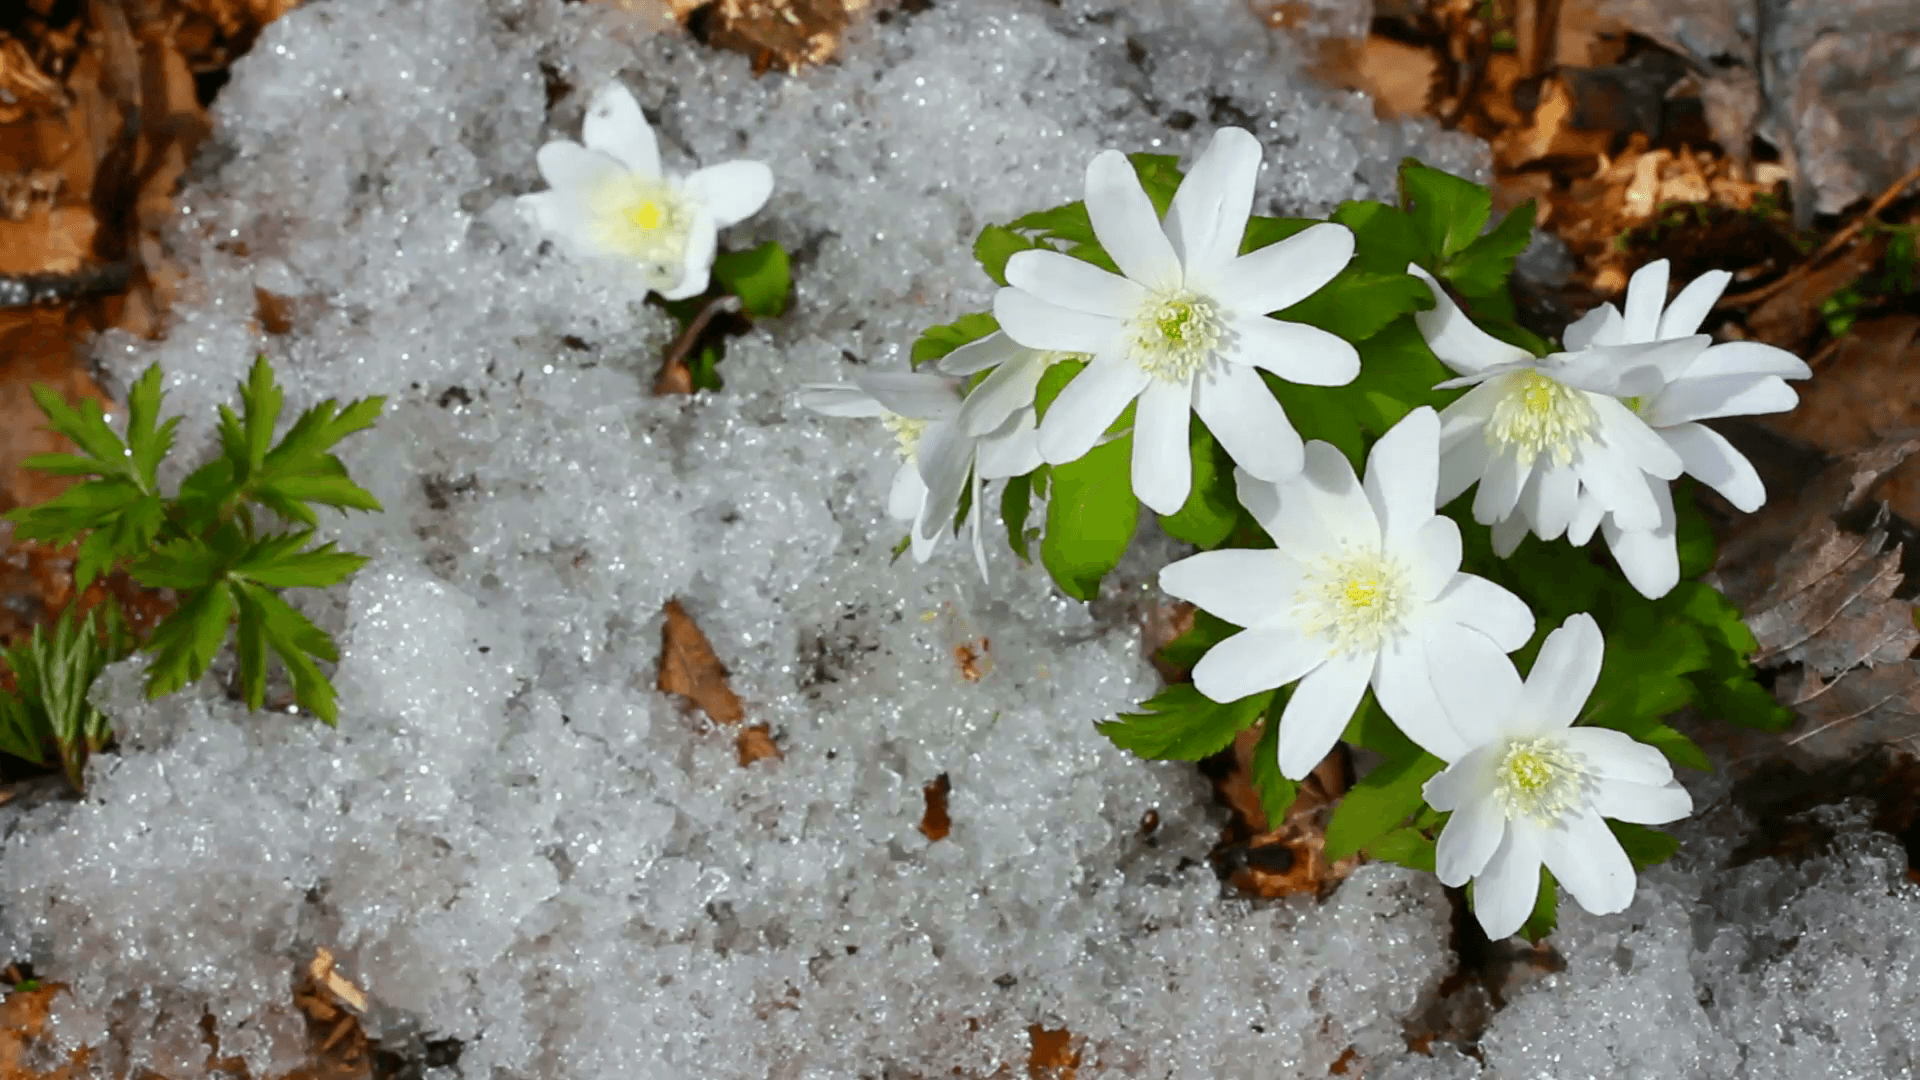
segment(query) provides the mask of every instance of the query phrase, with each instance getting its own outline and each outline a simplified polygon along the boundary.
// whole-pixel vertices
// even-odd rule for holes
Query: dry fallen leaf
[[[945,772],[923,786],[925,808],[918,829],[930,842],[937,842],[946,838],[951,830],[951,820],[948,808],[948,798],[951,788],[949,776]]]
[[[714,721],[725,724],[739,723],[744,717],[744,709],[727,682],[727,672],[704,634],[676,599],[666,604],[662,652],[657,686],[660,690],[687,697]]]
[[[1038,1024],[1029,1025],[1030,1049],[1027,1071],[1030,1080],[1074,1080],[1080,1060],[1080,1053],[1074,1046],[1074,1037],[1069,1029],[1047,1029]]]
[[[1211,857],[1229,870],[1229,882],[1246,893],[1269,898],[1293,894],[1324,895],[1354,870],[1361,861],[1354,855],[1330,863],[1325,856],[1325,828],[1335,804],[1346,789],[1345,749],[1337,748],[1299,784],[1298,795],[1277,828],[1269,823],[1251,776],[1251,757],[1265,725],[1257,724],[1239,733],[1231,747],[1231,766],[1214,778],[1216,794],[1234,813]]]

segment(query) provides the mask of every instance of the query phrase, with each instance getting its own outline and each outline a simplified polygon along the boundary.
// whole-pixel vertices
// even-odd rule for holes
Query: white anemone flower
[[[1442,882],[1453,887],[1474,880],[1474,911],[1489,937],[1498,941],[1519,930],[1534,908],[1543,863],[1583,908],[1595,914],[1615,914],[1631,904],[1637,882],[1632,863],[1604,819],[1652,825],[1675,821],[1691,813],[1692,801],[1660,751],[1611,728],[1572,725],[1599,677],[1604,641],[1593,617],[1581,612],[1548,635],[1524,683],[1507,657],[1485,647],[1487,662],[1470,673],[1447,667],[1435,686],[1458,734],[1466,740],[1466,752],[1438,753],[1449,765],[1425,784],[1423,796],[1435,810],[1452,812],[1438,839],[1435,868]]]
[[[1444,505],[1478,482],[1472,510],[1475,521],[1492,526],[1495,551],[1509,555],[1528,530],[1550,541],[1566,532],[1585,493],[1625,528],[1651,529],[1659,524],[1662,509],[1648,478],[1664,483],[1681,475],[1682,459],[1623,401],[1652,393],[1707,349],[1711,339],[1699,334],[1656,343],[1588,345],[1540,358],[1490,335],[1473,323],[1429,274],[1412,264],[1408,271],[1428,282],[1437,306],[1415,315],[1418,325],[1437,358],[1463,377],[1438,384],[1438,388],[1473,387],[1442,412],[1439,502]]]
[[[1324,330],[1265,317],[1318,291],[1350,261],[1355,244],[1346,227],[1324,223],[1252,253],[1239,255],[1262,154],[1258,141],[1244,129],[1222,128],[1194,162],[1161,222],[1126,157],[1113,149],[1097,155],[1087,169],[1085,204],[1093,230],[1121,275],[1054,251],[1022,251],[1007,261],[1007,288],[995,296],[994,313],[1011,339],[1033,349],[1091,354],[1092,359],[1053,402],[1039,428],[1039,448],[1047,462],[1064,463],[1082,457],[1136,398],[1131,469],[1133,491],[1144,504],[1163,515],[1179,511],[1192,489],[1188,429],[1196,411],[1237,464],[1259,479],[1281,482],[1301,469],[1301,440],[1259,374],[1262,369],[1299,384],[1344,385],[1358,373],[1359,356],[1351,344]]]
[[[1085,355],[1030,349],[1014,341],[1000,330],[950,352],[935,364],[944,374],[965,378],[988,372],[966,395],[961,426],[968,435],[981,439],[975,468],[981,480],[990,480],[1023,475],[1044,464],[1037,446],[1036,390],[1047,369],[1059,361],[1086,359]]]
[[[1369,684],[1384,710],[1409,737],[1440,756],[1459,756],[1467,747],[1451,727],[1433,690],[1434,666],[1444,655],[1456,678],[1473,679],[1487,665],[1483,650],[1453,648],[1449,639],[1469,635],[1483,639],[1496,656],[1520,647],[1533,635],[1534,618],[1523,600],[1481,577],[1459,572],[1462,550],[1457,524],[1435,513],[1439,421],[1431,407],[1416,409],[1373,445],[1362,484],[1341,452],[1319,440],[1305,445],[1303,473],[1277,486],[1238,472],[1240,501],[1276,542],[1274,549],[1225,549],[1201,553],[1163,568],[1161,588],[1245,629],[1211,648],[1192,671],[1195,687],[1221,703],[1300,680],[1280,719],[1278,754],[1281,773],[1296,780],[1312,770],[1335,744]]]
[[[910,523],[911,550],[917,562],[926,562],[956,513],[963,489],[972,484],[972,548],[983,577],[987,574],[982,525],[981,482],[1029,471],[1040,464],[1032,425],[1007,424],[985,436],[973,436],[966,431],[967,414],[959,380],[925,372],[864,372],[855,376],[855,385],[811,384],[802,387],[801,405],[830,416],[876,418],[894,435],[901,463],[892,480],[887,501],[888,517]]]
[[[1739,510],[1752,513],[1765,503],[1765,487],[1751,463],[1721,435],[1698,421],[1720,417],[1782,412],[1796,407],[1798,394],[1784,380],[1810,377],[1809,365],[1786,350],[1757,342],[1735,341],[1710,346],[1653,393],[1626,402],[1680,458],[1685,472],[1717,491]],[[1610,303],[1601,305],[1567,328],[1565,337],[1568,348],[1638,344],[1692,336],[1732,278],[1722,270],[1697,277],[1668,304],[1669,264],[1663,259],[1642,267],[1629,281],[1624,315]],[[1662,514],[1652,529],[1625,529],[1597,498],[1584,494],[1567,532],[1574,543],[1584,544],[1598,527],[1626,576],[1644,596],[1661,597],[1678,582],[1677,519],[1666,483],[1648,481]]]
[[[517,205],[574,257],[611,260],[636,269],[647,288],[672,301],[705,292],[717,244],[717,231],[756,213],[766,202],[774,184],[769,167],[747,159],[705,167],[681,178],[663,173],[655,136],[635,99],[623,86],[613,82],[594,94],[583,123],[584,146],[566,139],[541,146],[535,162],[551,190],[521,196]]]

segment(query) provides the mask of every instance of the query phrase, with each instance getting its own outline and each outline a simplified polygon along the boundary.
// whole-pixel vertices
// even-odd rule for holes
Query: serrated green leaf
[[[1390,830],[1363,847],[1363,852],[1369,859],[1394,863],[1416,870],[1429,873],[1434,872],[1437,849],[1436,841],[1417,828],[1403,827]]]
[[[241,390],[244,412],[241,424],[242,440],[240,449],[245,455],[245,468],[255,472],[261,467],[272,445],[272,436],[283,406],[284,397],[265,355],[258,355]]]
[[[1324,287],[1276,315],[1281,320],[1314,326],[1356,343],[1372,337],[1395,320],[1414,311],[1431,309],[1436,305],[1430,288],[1421,280],[1405,272],[1383,273],[1357,268],[1350,265]]]
[[[769,241],[747,251],[722,253],[712,263],[712,275],[726,290],[739,298],[746,314],[758,318],[776,317],[786,309],[791,293],[791,271],[788,253],[777,242]]]
[[[694,389],[717,392],[724,388],[724,380],[718,370],[718,364],[722,357],[722,348],[713,344],[705,344],[696,350],[687,360],[690,383]]]
[[[31,388],[32,395],[54,431],[64,436],[100,464],[103,475],[130,475],[128,450],[121,439],[107,423],[99,402],[84,398],[71,407],[60,394],[49,386],[35,383]]]
[[[1167,213],[1172,199],[1183,178],[1183,174],[1178,167],[1178,157],[1174,155],[1143,153],[1134,153],[1127,156],[1158,216],[1164,218]]]
[[[1030,514],[1032,499],[1032,473],[1007,479],[1001,494],[1001,516],[1006,529],[1009,546],[1023,562],[1031,562],[1026,534],[1026,523]]]
[[[973,247],[973,254],[990,279],[1000,286],[1006,286],[1005,271],[1006,263],[1014,254],[1040,246],[1037,242],[1005,226],[990,224],[982,229]]]
[[[224,583],[197,592],[181,607],[156,626],[144,649],[153,655],[147,671],[146,694],[151,699],[166,695],[201,677],[224,641],[235,607],[231,590]]]
[[[1191,671],[1207,651],[1242,629],[1202,609],[1195,608],[1192,623],[1186,631],[1161,647],[1155,654],[1156,661],[1163,666],[1179,671]]]
[[[1207,698],[1190,684],[1175,684],[1142,704],[1143,712],[1121,714],[1117,720],[1096,724],[1096,728],[1118,746],[1144,758],[1159,760],[1199,760],[1223,749],[1241,731],[1258,721],[1274,694],[1271,690],[1229,703],[1218,703]]]
[[[258,710],[264,706],[266,685],[266,659],[267,641],[265,629],[265,614],[249,592],[242,588],[236,591],[239,613],[235,641],[241,688],[249,709]]]
[[[916,368],[924,364],[943,358],[962,346],[984,338],[998,330],[998,322],[991,313],[976,313],[961,316],[952,323],[928,327],[913,344],[910,356],[912,366]]]
[[[1075,201],[1064,205],[1023,215],[1010,224],[1010,229],[1035,234],[1059,241],[1068,246],[1084,245],[1099,246],[1083,201]]]
[[[1322,223],[1317,219],[1281,218],[1254,216],[1248,220],[1240,251],[1244,254],[1279,242],[1304,231],[1314,225]]]
[[[1267,709],[1262,733],[1252,752],[1249,764],[1250,778],[1258,795],[1270,831],[1280,829],[1298,793],[1298,783],[1286,778],[1280,771],[1278,761],[1278,741],[1279,723],[1285,701],[1291,697],[1290,690],[1275,693]]]
[[[1703,708],[1709,715],[1743,727],[1765,731],[1784,731],[1798,718],[1792,710],[1780,704],[1767,689],[1757,682],[1748,673],[1705,682],[1702,686]]]
[[[1494,296],[1505,291],[1517,257],[1530,243],[1536,215],[1535,202],[1529,200],[1503,218],[1495,228],[1476,238],[1457,255],[1445,262],[1440,275],[1464,295],[1470,297]]]
[[[1352,265],[1356,268],[1383,275],[1406,272],[1409,264],[1430,265],[1437,261],[1438,253],[1430,248],[1411,217],[1397,208],[1377,201],[1364,200],[1341,203],[1329,219],[1346,226],[1355,233],[1356,249]]]
[[[1233,477],[1234,463],[1196,415],[1191,419],[1189,434],[1189,456],[1192,472],[1192,485],[1188,498],[1177,513],[1158,519],[1162,532],[1206,550],[1217,547],[1229,537],[1238,522],[1241,509]]]
[[[25,701],[12,691],[0,689],[0,752],[43,767],[48,764],[45,743],[50,736],[36,720],[34,713]]]
[[[1050,466],[1051,486],[1041,550],[1042,562],[1063,592],[1076,599],[1091,600],[1097,592],[1101,579],[1118,563],[1130,542],[1138,520],[1139,504],[1131,489],[1131,436],[1125,436],[1095,447],[1076,461]]]
[[[130,568],[129,573],[138,582],[151,588],[171,588],[179,590],[191,590],[204,588],[212,584],[222,573],[222,559],[199,537],[187,537],[157,545]]]
[[[335,551],[331,542],[303,550],[313,536],[310,531],[275,535],[258,540],[231,565],[228,572],[235,579],[250,581],[271,588],[300,587],[324,587],[339,583],[367,562],[366,556]]]
[[[334,690],[316,664],[316,660],[337,661],[337,653],[331,638],[273,592],[254,584],[242,582],[235,586],[247,599],[247,609],[259,620],[267,645],[286,668],[292,680],[296,701],[331,726],[338,725]]]
[[[1649,867],[1663,863],[1679,850],[1680,843],[1677,837],[1649,826],[1608,819],[1607,824],[1626,852],[1636,871],[1643,871]]]
[[[1448,259],[1463,251],[1479,236],[1491,212],[1491,196],[1486,187],[1427,166],[1409,157],[1401,164],[1400,177],[1402,206],[1427,244],[1443,259]]]
[[[175,416],[160,424],[158,414],[164,398],[161,369],[156,364],[149,367],[129,389],[128,404],[127,446],[130,452],[130,462],[134,477],[146,492],[157,492],[157,467],[171,450],[180,418]]]
[[[1078,360],[1063,360],[1050,365],[1044,373],[1036,387],[1035,398],[1036,417],[1043,420],[1052,403],[1069,382],[1085,368],[1087,362]]]
[[[19,539],[46,541],[58,544],[71,542],[89,530],[110,526],[121,513],[150,497],[128,476],[113,476],[74,484],[59,495],[41,504],[10,510],[4,517],[15,524],[15,534]]]
[[[1443,761],[1423,751],[1416,755],[1388,760],[1377,766],[1345,794],[1329,822],[1325,834],[1327,859],[1336,859],[1355,853],[1403,822],[1423,805],[1422,785],[1445,766]]]

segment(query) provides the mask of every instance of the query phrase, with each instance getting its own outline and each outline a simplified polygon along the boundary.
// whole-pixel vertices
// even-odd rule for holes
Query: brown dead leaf
[[[725,724],[737,723],[744,718],[744,709],[727,682],[727,672],[704,634],[676,599],[666,604],[658,689],[687,697],[713,720]]]
[[[842,36],[855,17],[871,5],[871,0],[718,0],[707,19],[707,40],[713,46],[739,52],[751,58],[756,74],[778,67],[791,74],[808,65],[824,64],[837,54]]]
[[[1766,427],[1835,455],[1851,455],[1909,431],[1920,431],[1920,316],[1900,314],[1859,321],[1838,341],[1821,350],[1812,360],[1814,378],[1797,384],[1800,400],[1794,411],[1761,418]],[[1920,459],[1902,464],[1882,481],[1876,491],[1905,522],[1920,523]]]
[[[1038,1024],[1029,1025],[1030,1049],[1027,1071],[1030,1080],[1074,1080],[1080,1061],[1080,1053],[1074,1046],[1074,1036],[1069,1029],[1047,1029]]]
[[[66,1080],[82,1073],[87,1055],[84,1050],[74,1052],[63,1065],[50,1070],[37,1067],[42,1048],[39,1044],[46,1038],[53,997],[65,989],[57,984],[44,984],[35,990],[8,992],[0,1003],[0,1080]]]
[[[769,726],[765,724],[756,724],[743,727],[736,738],[736,755],[740,767],[747,767],[761,760],[778,759],[782,756],[777,744],[772,739]]]
[[[1334,806],[1345,791],[1346,760],[1344,748],[1336,748],[1299,786],[1297,797],[1278,827],[1270,825],[1250,774],[1251,757],[1264,726],[1257,724],[1236,736],[1227,768],[1214,777],[1216,794],[1234,813],[1211,858],[1229,869],[1229,880],[1245,893],[1270,898],[1293,894],[1324,895],[1360,864],[1356,855],[1329,862],[1324,853],[1324,831]]]
[[[1886,250],[1886,236],[1876,236],[1848,248],[1829,261],[1796,277],[1791,285],[1775,293],[1747,316],[1746,328],[1753,338],[1797,352],[1810,340],[1821,325],[1820,305],[1834,294],[1872,270]]]
[[[937,842],[947,837],[951,830],[951,820],[948,808],[948,798],[951,788],[949,775],[943,772],[934,780],[923,786],[925,808],[918,829],[930,842]]]
[[[1824,527],[1804,535],[1779,561],[1780,577],[1745,620],[1761,645],[1752,662],[1763,668],[1799,662],[1829,679],[1862,665],[1874,667],[1906,660],[1920,644],[1920,629],[1915,628],[1912,605],[1891,599],[1901,580],[1899,543],[1884,551],[1887,533],[1876,528],[1863,535],[1841,531],[1829,518]]]

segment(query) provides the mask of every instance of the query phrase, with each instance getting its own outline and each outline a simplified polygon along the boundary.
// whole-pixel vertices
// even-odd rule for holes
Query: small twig
[[[1768,285],[1732,296],[1724,296],[1715,305],[1716,309],[1750,306],[1768,300],[1811,273],[1813,269],[1853,241],[1877,215],[1902,195],[1907,188],[1920,180],[1920,166],[1916,166],[1887,189],[1868,206],[1864,213],[1834,235],[1813,254],[1780,279]]]
[[[705,305],[668,349],[653,389],[655,395],[692,393],[691,377],[686,361],[700,337],[714,318],[739,311],[742,305],[739,297],[730,294],[716,297]]]

